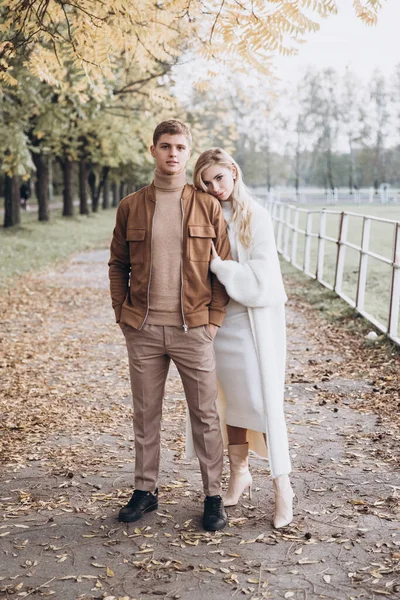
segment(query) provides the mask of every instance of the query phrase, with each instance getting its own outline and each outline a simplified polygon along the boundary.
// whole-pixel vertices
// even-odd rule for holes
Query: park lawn
[[[0,287],[7,287],[11,283],[13,278],[17,277],[28,271],[36,271],[59,261],[64,261],[74,254],[82,251],[109,246],[115,222],[115,209],[106,209],[86,216],[62,217],[60,210],[53,210],[51,214],[51,220],[46,223],[37,221],[37,213],[22,213],[21,225],[9,229],[0,228]]]
[[[364,318],[334,292],[321,285],[317,281],[306,276],[281,257],[280,262],[286,290],[289,298],[289,306],[294,303],[297,311],[298,306],[297,299],[309,314],[310,309],[315,311],[314,332],[318,338],[322,320],[329,329],[332,325],[338,331],[344,331],[351,336],[354,342],[370,349],[379,347],[383,350],[396,355],[400,352],[400,347],[378,331],[378,340],[369,340],[366,335],[374,328],[369,321]]]
[[[392,270],[390,266],[370,257],[368,261],[368,269],[365,302],[365,310],[384,324],[388,321]],[[370,250],[389,259],[393,258],[394,225],[390,224],[372,221],[370,235]],[[324,206],[329,211],[341,211],[400,221],[400,206],[396,205],[346,205]],[[359,252],[347,247],[342,289],[345,294],[355,302],[359,269]],[[337,250],[337,243],[326,241],[325,245],[324,278],[330,285],[334,285]],[[363,219],[355,216],[350,216],[348,226],[348,242],[361,246]],[[333,238],[338,238],[340,215],[328,214],[326,234]],[[314,237],[311,244],[310,272],[316,273],[317,264],[318,240]],[[304,253],[304,236],[299,234],[296,260],[297,264],[302,265]],[[318,213],[313,216],[312,233],[318,233],[320,217]],[[301,213],[299,221],[299,227],[304,230],[306,221],[306,213]],[[310,210],[319,210],[323,207],[313,205],[300,207]]]

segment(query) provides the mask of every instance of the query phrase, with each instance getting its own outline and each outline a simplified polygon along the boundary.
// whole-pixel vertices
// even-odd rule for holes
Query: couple
[[[252,479],[248,466],[248,449],[269,458],[275,494],[274,527],[282,527],[291,522],[293,493],[288,475],[291,469],[283,404],[285,345],[284,291],[270,216],[253,198],[245,186],[237,163],[220,148],[209,149],[199,157],[194,170],[194,186],[186,184],[185,168],[191,153],[191,135],[188,126],[176,119],[158,124],[154,132],[151,153],[155,161],[155,176],[152,184],[123,199],[118,208],[112,242],[109,269],[112,304],[127,345],[134,411],[135,457],[135,490],[129,502],[119,513],[119,521],[134,522],[145,513],[159,508],[157,483],[160,457],[160,434],[163,396],[170,360],[174,361],[182,380],[189,412],[188,450],[193,449],[199,461],[205,495],[203,525],[207,531],[221,530],[228,523],[224,506],[235,506],[245,489],[251,491]],[[220,497],[224,442],[228,442],[230,478],[226,497]]]

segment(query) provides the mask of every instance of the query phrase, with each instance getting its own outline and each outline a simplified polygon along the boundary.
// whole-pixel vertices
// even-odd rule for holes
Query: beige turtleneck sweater
[[[152,265],[150,291],[149,313],[146,322],[153,325],[182,326],[183,320],[181,306],[181,272],[182,250],[182,219],[181,196],[186,180],[185,172],[174,175],[165,175],[155,171],[154,183],[156,190],[156,209],[154,219],[152,237]]]

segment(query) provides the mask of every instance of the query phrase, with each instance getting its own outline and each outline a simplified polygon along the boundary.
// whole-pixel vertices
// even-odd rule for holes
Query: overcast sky
[[[286,82],[296,82],[300,80],[309,66],[320,69],[333,66],[340,74],[348,67],[357,74],[361,82],[367,80],[378,66],[387,77],[393,73],[395,65],[400,63],[400,0],[387,0],[380,12],[378,24],[372,27],[366,26],[355,14],[352,0],[336,0],[339,10],[339,14],[320,20],[320,30],[316,33],[306,33],[306,43],[300,45],[298,55],[286,57],[278,55],[274,57],[275,75],[280,78],[284,88]],[[186,60],[176,70],[177,83],[176,91],[179,98],[184,99],[191,93],[193,82],[202,77],[207,78],[208,65],[201,60]]]
[[[332,66],[339,71],[344,71],[346,66],[358,73],[361,78],[366,79],[377,66],[388,76],[392,73],[396,64],[400,62],[400,0],[387,0],[382,8],[377,26],[373,27],[368,27],[359,19],[355,15],[351,0],[337,0],[337,4],[340,8],[338,15],[321,20],[321,28],[316,34],[308,34],[308,41],[300,47],[299,56],[283,57],[276,57],[275,62],[277,75],[284,80],[296,80],[300,78],[309,64],[319,68]]]

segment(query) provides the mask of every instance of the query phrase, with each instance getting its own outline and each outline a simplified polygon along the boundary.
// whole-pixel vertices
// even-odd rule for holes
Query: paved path
[[[162,438],[159,510],[133,525],[118,524],[116,512],[131,494],[133,473],[133,445],[127,360],[122,334],[114,323],[108,297],[107,252],[99,251],[79,255],[59,270],[27,277],[9,294],[7,316],[0,324],[4,353],[1,364],[3,465],[0,498],[2,517],[0,524],[0,598],[54,598],[58,600],[131,599],[163,598],[189,600],[230,598],[314,600],[318,598],[349,599],[400,598],[398,503],[400,484],[395,438],[382,418],[355,410],[351,405],[372,390],[374,383],[347,376],[345,354],[334,352],[322,333],[316,336],[314,315],[307,316],[293,302],[288,305],[289,356],[287,396],[287,415],[294,469],[295,519],[291,527],[277,531],[272,528],[273,494],[266,461],[255,458],[250,459],[256,488],[252,503],[246,498],[229,512],[229,528],[215,535],[201,531],[202,497],[198,466],[184,458],[184,396],[176,371],[171,369],[166,394]]]

